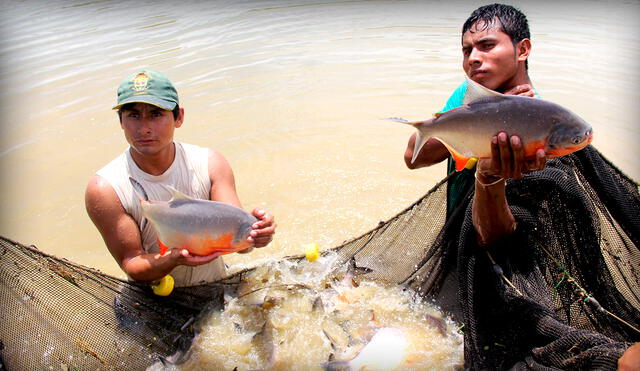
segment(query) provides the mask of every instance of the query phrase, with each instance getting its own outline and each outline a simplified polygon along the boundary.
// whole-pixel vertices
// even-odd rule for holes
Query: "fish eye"
[[[580,144],[582,141],[583,140],[582,137],[577,136],[573,138],[572,141],[573,144]]]

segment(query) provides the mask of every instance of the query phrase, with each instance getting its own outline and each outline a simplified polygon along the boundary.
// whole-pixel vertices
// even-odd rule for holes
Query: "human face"
[[[183,111],[181,107],[179,117],[175,120],[172,112],[146,103],[138,103],[129,109],[122,111],[121,118],[121,126],[124,131],[125,137],[133,150],[133,155],[142,156],[152,156],[160,154],[168,150],[173,142],[174,130],[181,126],[183,118]]]
[[[518,74],[527,74],[523,64],[528,54],[522,58],[518,55],[519,48],[512,43],[509,36],[500,30],[499,25],[490,25],[486,28],[484,22],[479,22],[472,26],[462,37],[463,69],[469,78],[492,90],[503,91],[520,83],[521,78]],[[521,60],[523,65],[518,65]]]

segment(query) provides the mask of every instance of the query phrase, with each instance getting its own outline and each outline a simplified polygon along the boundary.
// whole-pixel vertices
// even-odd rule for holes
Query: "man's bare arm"
[[[472,208],[472,221],[477,233],[478,243],[482,245],[488,245],[514,232],[516,227],[516,221],[510,210],[506,197],[506,178],[521,179],[524,173],[543,169],[546,164],[546,157],[543,149],[537,151],[535,159],[525,161],[523,145],[519,137],[513,136],[509,138],[506,133],[501,132],[491,141],[492,155],[491,159],[481,159],[478,163],[476,174],[475,190]]]
[[[171,249],[164,255],[146,253],[142,246],[140,231],[136,222],[124,209],[117,195],[111,186],[101,176],[94,176],[87,186],[85,194],[85,205],[89,216],[101,234],[106,245],[113,257],[126,274],[133,279],[142,282],[149,282],[157,280],[169,273],[176,265],[198,265],[206,263],[214,259],[218,255],[198,256],[192,256],[185,250]]]

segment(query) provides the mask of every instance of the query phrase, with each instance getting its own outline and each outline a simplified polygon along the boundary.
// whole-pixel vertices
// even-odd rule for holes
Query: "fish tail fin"
[[[411,163],[414,163],[421,149],[430,137],[429,135],[426,135],[427,129],[430,126],[434,119],[433,118],[428,120],[420,121],[409,121],[403,118],[395,117],[391,117],[386,119],[392,121],[406,124],[415,127],[418,131],[414,147]],[[435,114],[435,118],[439,117]]]
[[[142,185],[133,178],[129,176],[129,179],[137,196],[142,200],[147,201],[149,200],[148,196],[145,190]]]
[[[331,362],[326,362],[321,364],[321,367],[326,371],[348,371],[352,369],[351,365],[349,361],[329,361]]]
[[[411,161],[412,164],[415,163],[416,158],[417,158],[420,151],[429,138],[429,137],[425,136],[421,131],[418,131],[415,141],[413,153]]]

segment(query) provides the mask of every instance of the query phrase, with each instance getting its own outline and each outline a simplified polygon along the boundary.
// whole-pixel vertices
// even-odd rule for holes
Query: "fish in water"
[[[327,251],[313,263],[301,257],[268,262],[244,273],[238,286],[226,292],[224,308],[213,309],[197,322],[197,335],[189,351],[171,368],[164,366],[166,370],[318,370],[323,368],[343,369],[430,370],[455,370],[463,361],[463,337],[458,331],[459,326],[428,300],[424,300],[411,288],[388,282],[374,280],[376,261],[351,259],[348,264],[336,251]],[[353,285],[352,275],[357,275],[359,285]],[[443,318],[436,324],[432,323],[432,318]],[[371,355],[384,356],[379,361]]]
[[[165,253],[169,248],[176,248],[185,249],[196,255],[208,255],[213,253],[226,254],[236,252],[247,248],[251,245],[247,240],[253,225],[257,220],[254,216],[235,206],[219,202],[191,198],[169,186],[167,187],[172,193],[172,198],[168,201],[157,201],[149,200],[145,190],[138,182],[131,178],[130,179],[134,189],[140,198],[142,213],[156,230],[161,254]]]
[[[518,135],[522,140],[525,158],[533,158],[538,149],[544,149],[548,158],[563,156],[582,149],[592,141],[592,127],[581,118],[567,109],[555,103],[535,98],[503,94],[490,90],[467,78],[468,88],[463,100],[464,106],[436,114],[434,118],[423,121],[410,122],[400,118],[388,118],[392,120],[414,126],[418,131],[411,162],[414,162],[420,150],[429,138],[435,138],[445,146],[454,158],[457,172],[462,170],[470,158],[489,158],[491,154],[491,138],[502,131],[510,135]]]
[[[403,332],[399,328],[386,327],[378,329],[369,342],[358,354],[356,357],[349,361],[335,361],[329,362],[323,365],[326,370],[392,370],[400,366],[405,357],[407,345],[407,341]]]

